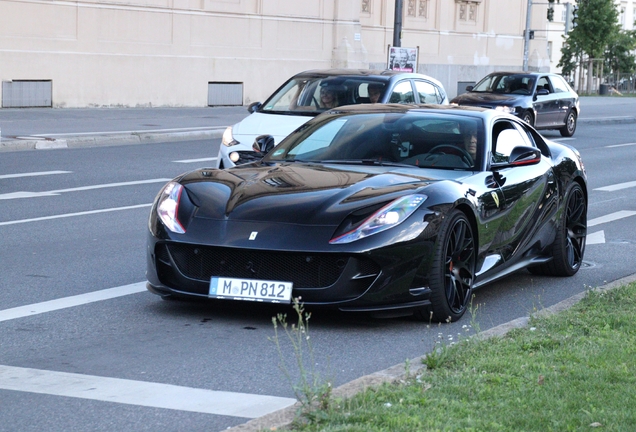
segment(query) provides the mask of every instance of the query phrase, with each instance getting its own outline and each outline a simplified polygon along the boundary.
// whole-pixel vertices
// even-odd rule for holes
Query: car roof
[[[560,75],[558,74],[547,72],[542,72],[522,71],[497,71],[491,73],[485,76],[500,75],[527,75],[531,76]]]
[[[424,74],[409,72],[389,70],[357,69],[315,69],[301,72],[293,76],[294,78],[298,77],[302,78],[317,77],[344,76],[357,77],[369,77],[383,81],[390,81],[393,77],[402,78],[426,79],[435,82],[441,86],[441,83],[436,79],[430,76]]]
[[[498,116],[502,114],[491,109],[475,106],[444,105],[430,104],[358,104],[356,105],[349,105],[335,108],[326,112],[331,113],[406,113],[410,112],[453,113],[484,118]]]

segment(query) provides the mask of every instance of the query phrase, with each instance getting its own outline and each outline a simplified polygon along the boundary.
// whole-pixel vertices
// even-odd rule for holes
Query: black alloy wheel
[[[574,135],[576,129],[577,123],[577,115],[574,110],[570,110],[567,115],[565,125],[559,129],[560,134],[564,137],[570,137]]]
[[[532,126],[534,125],[534,118],[533,114],[529,111],[525,111],[522,115],[521,118],[524,122]]]
[[[586,242],[587,228],[587,203],[582,188],[578,183],[574,183],[570,188],[566,198],[566,206],[563,212],[563,218],[552,247],[552,261],[529,269],[533,274],[543,274],[557,276],[572,276],[577,273],[582,265]]]
[[[449,215],[446,222],[440,231],[430,274],[431,300],[430,309],[418,311],[416,315],[419,319],[441,322],[451,322],[456,321],[462,317],[466,311],[472,295],[476,260],[476,248],[475,237],[470,223],[462,211],[456,210]]]

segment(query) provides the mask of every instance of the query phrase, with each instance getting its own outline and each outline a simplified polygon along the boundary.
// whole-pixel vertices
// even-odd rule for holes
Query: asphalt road
[[[149,206],[163,182],[177,174],[210,163],[218,150],[219,138],[136,145],[94,146],[42,151],[8,151],[0,154],[0,359],[0,431],[133,431],[222,430],[292,402],[295,394],[279,368],[280,358],[271,339],[274,335],[271,319],[280,309],[248,304],[184,302],[164,302],[144,290],[145,238]],[[584,268],[573,278],[536,277],[524,271],[476,292],[474,321],[481,331],[549,306],[584,290],[632,274],[636,264],[636,177],[632,168],[636,140],[636,103],[586,98],[577,134],[566,141],[580,150],[588,170],[590,194],[588,241]],[[472,323],[469,315],[458,323],[431,327],[407,318],[376,319],[361,315],[316,311],[310,320],[316,370],[337,385],[429,352],[438,337],[467,337],[465,326]],[[87,133],[76,121],[79,130],[41,129],[39,133],[67,137],[72,132]],[[127,126],[92,132],[124,132],[138,129],[132,122]],[[0,109],[0,124],[4,141],[8,112]],[[285,342],[282,349],[286,360],[294,360],[294,350]],[[169,126],[140,115],[136,123]],[[15,135],[38,135],[23,124]],[[561,140],[559,133],[544,132],[545,137]],[[203,127],[195,121],[188,128]]]

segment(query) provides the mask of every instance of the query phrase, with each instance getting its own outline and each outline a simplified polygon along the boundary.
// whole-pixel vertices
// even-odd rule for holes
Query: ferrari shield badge
[[[492,193],[491,191],[491,195],[498,209],[499,205],[499,198],[497,193],[493,191]]]

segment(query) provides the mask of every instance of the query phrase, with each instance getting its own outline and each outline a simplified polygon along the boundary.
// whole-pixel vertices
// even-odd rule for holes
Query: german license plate
[[[246,279],[216,277],[212,277],[210,284],[209,297],[220,299],[239,300],[248,300],[261,302],[284,303],[290,303],[293,283],[289,282]]]

